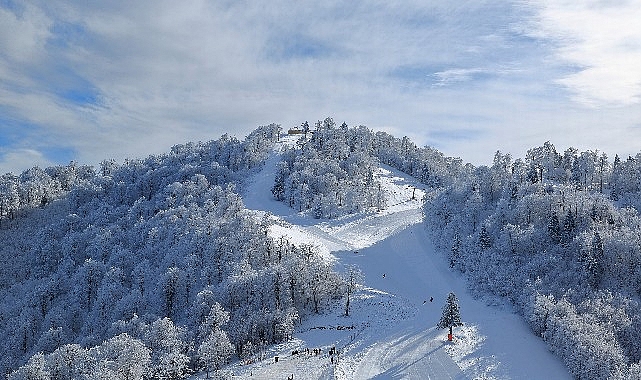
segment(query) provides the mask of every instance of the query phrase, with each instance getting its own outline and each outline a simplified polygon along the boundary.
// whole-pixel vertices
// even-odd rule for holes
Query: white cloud
[[[36,150],[30,149],[17,149],[2,155],[2,151],[0,151],[2,158],[0,161],[0,173],[12,172],[19,175],[21,171],[31,168],[35,166],[47,167],[55,164],[45,158],[41,153]],[[16,171],[16,167],[22,168]]]
[[[533,34],[554,40],[558,45],[556,57],[576,69],[558,81],[567,87],[579,102],[593,106],[610,105],[625,105],[638,103],[641,98],[641,21],[641,1],[636,0],[626,1],[579,1],[547,0],[540,3],[539,13]]]
[[[24,8],[15,13],[6,9],[0,8],[0,55],[9,60],[23,64],[40,58],[46,41],[50,35],[49,28],[51,24],[50,20],[36,7],[25,5]]]

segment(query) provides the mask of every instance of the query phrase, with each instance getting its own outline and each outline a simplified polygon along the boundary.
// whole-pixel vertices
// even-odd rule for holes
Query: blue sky
[[[560,152],[571,146],[625,156],[640,152],[641,130],[641,2],[624,0],[575,2],[562,0],[530,1],[280,1],[112,1],[0,0],[0,172],[19,172],[34,166],[66,164],[71,160],[94,165],[104,159],[122,160],[165,152],[173,145],[191,141],[207,141],[228,133],[241,138],[258,126],[274,122],[286,128],[331,116],[337,121],[409,136],[420,145],[430,145],[476,164],[490,163],[496,149],[522,157],[526,150],[550,140]]]

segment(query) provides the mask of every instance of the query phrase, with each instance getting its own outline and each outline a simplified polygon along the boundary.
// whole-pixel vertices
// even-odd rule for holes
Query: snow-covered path
[[[279,221],[270,232],[275,235],[287,235],[294,242],[313,243],[340,267],[351,264],[358,266],[364,274],[364,287],[353,300],[349,318],[343,316],[342,306],[327,314],[310,318],[300,328],[292,341],[273,348],[264,361],[245,366],[236,365],[231,367],[235,379],[284,379],[292,375],[297,379],[461,379],[465,378],[524,379],[570,379],[564,366],[508,307],[488,306],[468,294],[464,280],[457,274],[450,271],[445,261],[433,248],[422,224],[421,201],[410,197],[421,185],[388,168],[380,170],[380,179],[389,193],[389,207],[381,212],[347,217],[336,220],[317,220],[298,213],[272,198],[270,191],[278,158],[276,153],[246,188],[243,197],[246,208],[272,214]],[[435,329],[445,300],[450,291],[457,293],[465,326],[455,330],[455,343],[445,340],[446,331]],[[294,350],[302,351],[307,348],[321,348],[322,355],[291,355]],[[339,355],[329,356],[326,351],[335,346]],[[281,358],[276,364],[272,357],[277,355]]]
[[[374,379],[393,378],[430,379],[462,379],[466,378],[458,366],[445,351],[446,342],[436,339],[433,329],[413,328],[415,329],[406,329],[398,333],[383,337],[384,339],[367,347],[363,352],[362,356],[353,367],[349,368],[351,372],[345,373],[346,377],[353,379]]]

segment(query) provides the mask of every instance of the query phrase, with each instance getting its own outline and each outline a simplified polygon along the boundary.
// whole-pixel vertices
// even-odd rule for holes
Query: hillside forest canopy
[[[0,317],[0,371],[11,379],[88,378],[183,378],[196,371],[216,371],[229,361],[259,355],[267,345],[288,339],[303,318],[328,310],[350,293],[345,278],[310,245],[298,245],[268,236],[271,220],[244,208],[240,193],[280,143],[281,126],[272,124],[258,128],[241,141],[226,134],[217,140],[175,146],[166,154],[117,162],[105,159],[97,168],[75,164],[27,170],[19,175],[8,173],[0,177]],[[623,159],[594,150],[581,152],[571,147],[560,153],[550,141],[529,150],[523,159],[497,152],[491,166],[473,166],[430,147],[418,147],[408,137],[399,138],[361,126],[336,125],[330,117],[311,125],[304,123],[297,144],[281,149],[271,195],[294,210],[316,218],[337,218],[350,214],[374,212],[386,208],[386,196],[377,180],[376,169],[382,165],[399,170],[425,183],[424,222],[433,242],[455,270],[464,272],[474,293],[493,302],[509,303],[565,363],[573,376],[580,379],[641,378],[641,314],[638,307],[641,288],[641,222],[638,213],[641,202],[641,154]]]

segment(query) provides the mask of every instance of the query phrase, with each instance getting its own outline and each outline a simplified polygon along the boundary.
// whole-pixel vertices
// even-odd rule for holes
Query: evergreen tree
[[[602,239],[599,233],[595,232],[591,245],[591,249],[588,253],[584,263],[588,276],[588,282],[592,288],[597,288],[601,280],[603,273],[603,269],[601,262],[604,252]]]
[[[278,165],[277,172],[275,178],[275,182],[271,190],[272,193],[275,198],[280,201],[284,201],[285,199],[286,185],[285,181],[288,174],[287,164],[281,161]]]
[[[461,326],[463,325],[461,321],[460,310],[458,303],[458,299],[454,293],[450,292],[447,298],[446,303],[443,308],[442,315],[437,327],[442,329],[449,328],[449,340],[452,336],[452,328],[455,327]]]
[[[479,246],[482,250],[486,250],[492,247],[492,240],[490,235],[485,226],[482,226],[479,235]]]
[[[561,238],[561,229],[560,224],[557,213],[553,212],[548,223],[548,232],[550,237],[554,243],[559,243]]]
[[[612,171],[610,181],[610,198],[614,201],[619,201],[620,189],[621,187],[619,181],[621,177],[622,173],[622,165],[620,157],[616,154],[614,160],[612,167]]]
[[[568,243],[568,242],[572,241],[575,235],[576,221],[576,216],[570,208],[564,220],[562,231],[562,235],[564,243]]]

